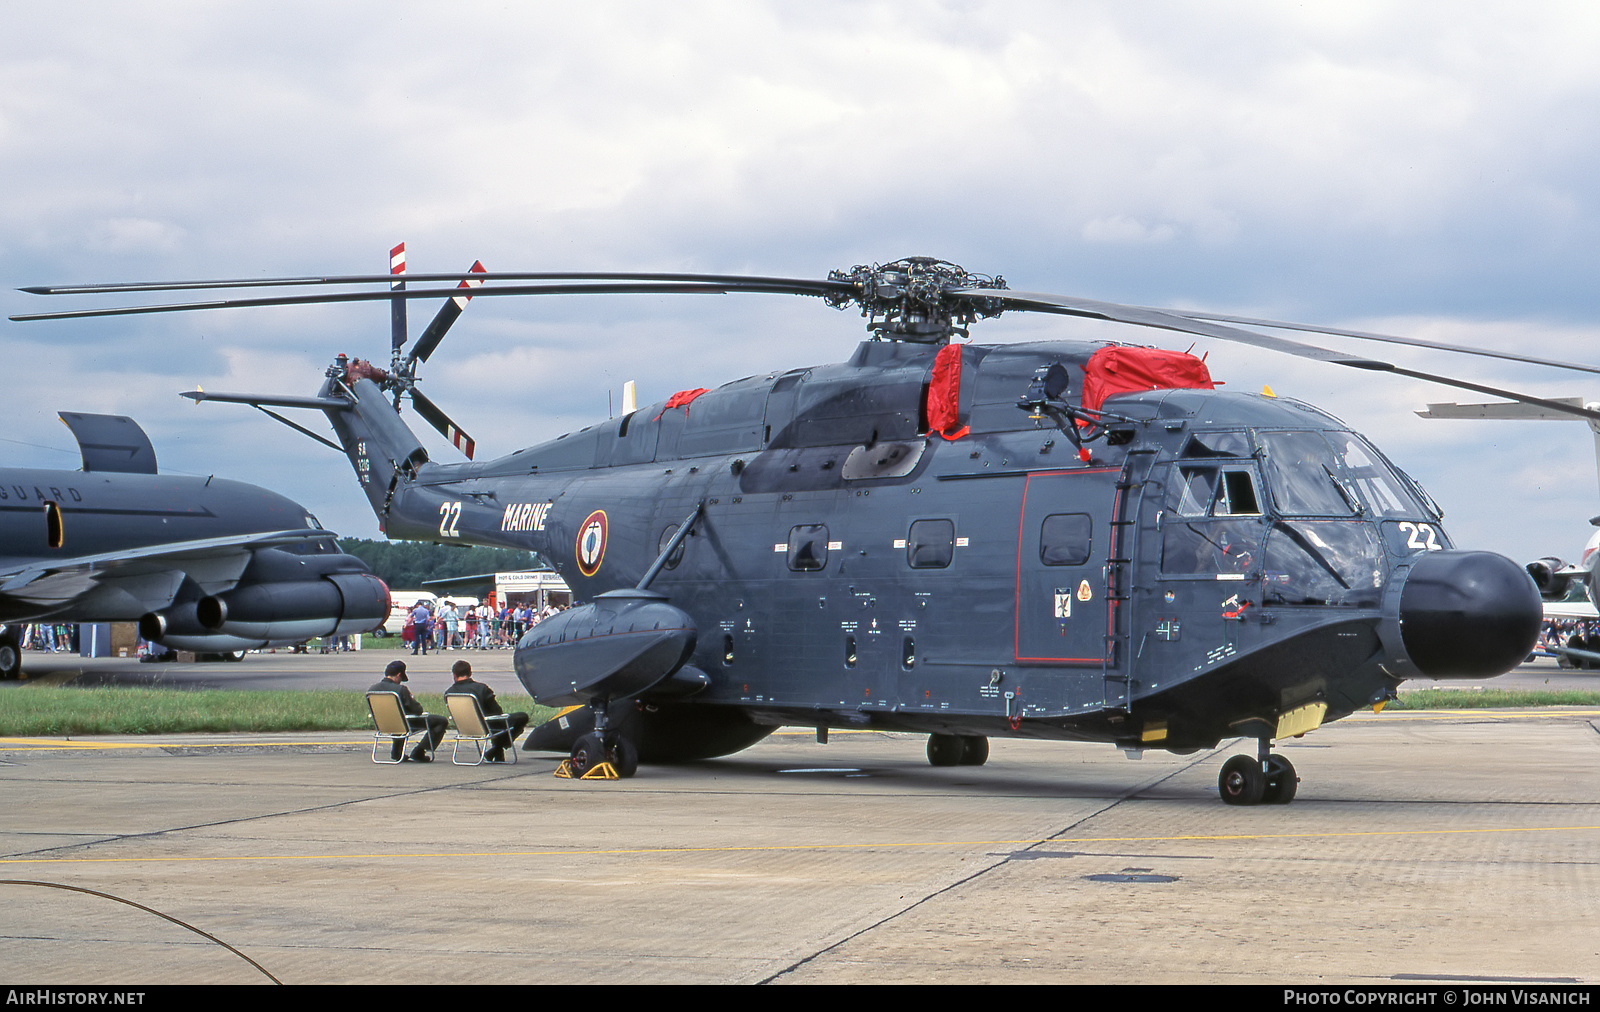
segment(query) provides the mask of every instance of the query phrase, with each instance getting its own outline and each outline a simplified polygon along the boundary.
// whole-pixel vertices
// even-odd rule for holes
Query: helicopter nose
[[[1406,652],[1424,675],[1436,678],[1488,677],[1506,673],[1525,659],[1536,643],[1542,619],[1541,597],[1524,567],[1502,556],[1486,552],[1440,551],[1420,557],[1410,570],[1401,593],[1399,614],[1402,639]]]

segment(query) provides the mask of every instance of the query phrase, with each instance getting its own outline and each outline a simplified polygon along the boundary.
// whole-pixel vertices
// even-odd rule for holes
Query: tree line
[[[339,548],[360,559],[391,588],[421,589],[426,581],[490,573],[547,568],[537,553],[477,546],[444,545],[429,542],[385,541],[346,538],[338,540]]]

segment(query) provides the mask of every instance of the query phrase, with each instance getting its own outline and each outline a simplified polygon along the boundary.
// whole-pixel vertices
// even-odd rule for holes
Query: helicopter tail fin
[[[325,412],[380,523],[386,519],[390,503],[401,480],[411,478],[420,467],[428,462],[430,456],[417,437],[402,420],[373,379],[362,377],[345,387],[354,397],[353,402],[347,401],[339,408],[326,408]],[[333,393],[331,379],[323,396]]]
[[[248,404],[317,441],[346,453],[381,525],[386,526],[389,508],[401,481],[411,479],[429,460],[428,452],[411,429],[401,419],[373,378],[384,374],[361,360],[346,361],[342,355],[316,397],[207,392],[199,389],[181,394],[192,400]],[[330,440],[270,409],[283,407],[321,410],[330,421],[338,442]]]

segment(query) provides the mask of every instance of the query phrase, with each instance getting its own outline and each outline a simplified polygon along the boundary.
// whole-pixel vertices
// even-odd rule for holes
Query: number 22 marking
[[[1436,531],[1429,524],[1418,524],[1410,522],[1402,522],[1397,525],[1400,531],[1410,533],[1405,546],[1414,551],[1439,551],[1444,547],[1438,543]]]
[[[439,533],[446,537],[460,537],[458,529],[462,506],[460,501],[442,503],[440,508],[441,520],[439,527]]]

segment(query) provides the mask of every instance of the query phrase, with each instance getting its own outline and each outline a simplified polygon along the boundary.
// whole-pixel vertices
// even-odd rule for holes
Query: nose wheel
[[[594,729],[578,737],[572,746],[568,760],[563,762],[557,772],[558,776],[575,779],[608,779],[631,778],[636,774],[638,763],[638,751],[636,745],[620,732],[607,727],[608,700],[600,699],[593,704]]]
[[[1263,740],[1260,758],[1243,755],[1232,756],[1224,765],[1219,775],[1218,788],[1223,801],[1232,805],[1287,804],[1295,797],[1299,780],[1292,763],[1282,756],[1268,752],[1268,744]]]

